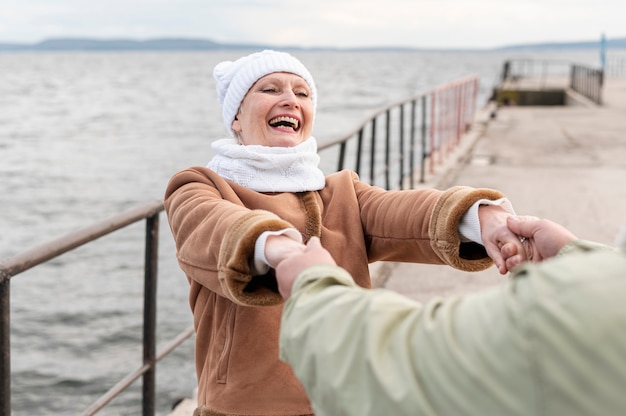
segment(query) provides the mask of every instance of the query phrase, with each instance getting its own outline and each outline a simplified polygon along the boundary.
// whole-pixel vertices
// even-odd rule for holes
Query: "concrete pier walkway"
[[[423,186],[444,189],[457,184],[498,189],[507,195],[518,214],[527,214],[550,219],[564,225],[580,237],[608,244],[614,244],[620,228],[626,221],[626,80],[608,79],[604,87],[604,106],[588,105],[560,107],[501,107],[493,120],[488,109],[482,112],[475,127],[449,159]],[[372,266],[374,285],[397,291],[419,301],[425,301],[436,296],[447,297],[481,290],[504,283],[506,279],[493,267],[483,272],[469,273],[456,270],[449,267],[400,263],[377,263]],[[185,399],[170,416],[190,416],[195,408],[195,399]]]
[[[492,188],[502,191],[511,201],[517,213],[547,218],[564,225],[581,238],[593,240],[608,244],[615,243],[620,227],[626,223],[626,79],[607,79],[603,93],[603,105],[524,107],[500,107],[494,119],[490,119],[487,111],[482,115],[473,133],[468,136],[455,159],[426,185],[442,189],[455,185]],[[376,286],[395,290],[419,301],[424,301],[435,296],[451,296],[479,290],[503,283],[506,279],[493,267],[483,272],[469,273],[446,267],[397,263],[378,265],[379,272],[374,281]]]

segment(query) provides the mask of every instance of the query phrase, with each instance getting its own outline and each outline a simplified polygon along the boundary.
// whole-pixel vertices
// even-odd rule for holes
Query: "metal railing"
[[[554,79],[563,79],[562,86],[567,86],[567,81],[570,75],[571,62],[564,60],[545,60],[524,58],[512,59],[504,61],[500,79],[500,83],[509,82],[513,83],[531,78],[536,80],[537,87],[541,89],[553,87]]]
[[[501,77],[501,83],[509,82],[514,83],[524,81],[527,86],[529,80],[534,80],[533,86],[542,89],[559,87],[564,89],[568,87],[596,103],[601,105],[604,74],[603,69],[597,69],[563,60],[544,60],[522,59],[513,59],[504,62]]]
[[[156,302],[159,217],[164,208],[162,201],[155,201],[117,215],[47,243],[40,245],[0,262],[0,332],[2,355],[0,359],[0,415],[7,416],[11,414],[10,351],[10,279],[16,275],[106,235],[142,220],[146,219],[144,274],[143,364],[126,376],[88,408],[82,415],[93,415],[140,377],[143,377],[143,415],[155,415],[155,364],[193,334],[193,328],[189,328],[176,337],[157,354],[156,349]]]
[[[354,147],[355,151],[351,161],[355,164],[354,169],[359,174],[367,174],[370,183],[375,184],[378,179],[384,182],[385,189],[413,187],[417,158],[420,168],[419,181],[424,182],[426,174],[426,160],[430,159],[429,172],[434,174],[436,164],[443,161],[449,151],[460,142],[460,138],[473,122],[478,91],[478,77],[472,76],[455,81],[436,88],[432,91],[387,106],[375,112],[353,132],[320,146],[320,151],[338,148],[337,169],[341,170],[347,165],[346,154],[348,149]],[[155,365],[194,333],[193,327],[188,328],[171,340],[157,354],[156,349],[156,304],[159,216],[164,209],[162,201],[154,201],[122,213],[16,255],[0,262],[0,416],[11,415],[10,284],[12,277],[104,236],[141,221],[146,220],[145,239],[144,280],[143,363],[117,383],[85,410],[82,414],[86,416],[95,414],[142,376],[142,408],[144,416],[155,415]],[[382,171],[375,171],[382,164]]]
[[[320,152],[338,146],[337,171],[348,167],[355,171],[364,181],[389,189],[401,189],[415,187],[415,175],[419,166],[419,182],[424,184],[428,159],[428,173],[434,173],[436,164],[443,161],[445,157],[459,142],[462,135],[469,129],[474,119],[480,79],[476,76],[469,76],[440,86],[429,92],[417,95],[391,104],[375,111],[361,124],[351,132],[319,147]],[[354,156],[348,161],[347,154]]]
[[[595,69],[579,65],[572,65],[571,69],[570,86],[573,90],[583,95],[597,104],[602,104],[602,91],[604,76],[602,69]]]

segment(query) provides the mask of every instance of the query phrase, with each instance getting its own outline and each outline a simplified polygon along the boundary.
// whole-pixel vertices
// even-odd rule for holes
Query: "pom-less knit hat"
[[[317,101],[317,92],[313,78],[304,65],[297,59],[288,53],[269,50],[265,50],[245,56],[234,61],[225,61],[216,65],[213,72],[216,84],[218,100],[222,108],[224,125],[234,138],[235,134],[231,126],[244,97],[252,85],[259,79],[266,75],[276,72],[285,72],[292,73],[301,77],[306,81],[311,91],[314,115]]]

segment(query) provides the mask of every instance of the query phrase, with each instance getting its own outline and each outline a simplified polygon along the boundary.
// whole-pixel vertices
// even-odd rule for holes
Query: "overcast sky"
[[[0,0],[0,42],[33,43],[52,37],[79,37],[147,39],[158,37],[179,37],[208,39],[228,43],[259,43],[281,46],[329,46],[333,47],[398,46],[434,48],[488,48],[516,44],[599,40],[603,32],[608,39],[626,37],[626,0],[309,0],[305,1],[293,0]]]

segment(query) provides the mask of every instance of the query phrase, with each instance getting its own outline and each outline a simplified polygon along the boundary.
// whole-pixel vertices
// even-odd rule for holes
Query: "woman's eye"
[[[263,88],[261,91],[265,93],[272,93],[276,92],[276,89],[271,87],[267,87],[269,88]]]
[[[299,91],[301,92],[295,92],[296,95],[304,98],[308,97],[309,95],[308,93],[304,91]]]

